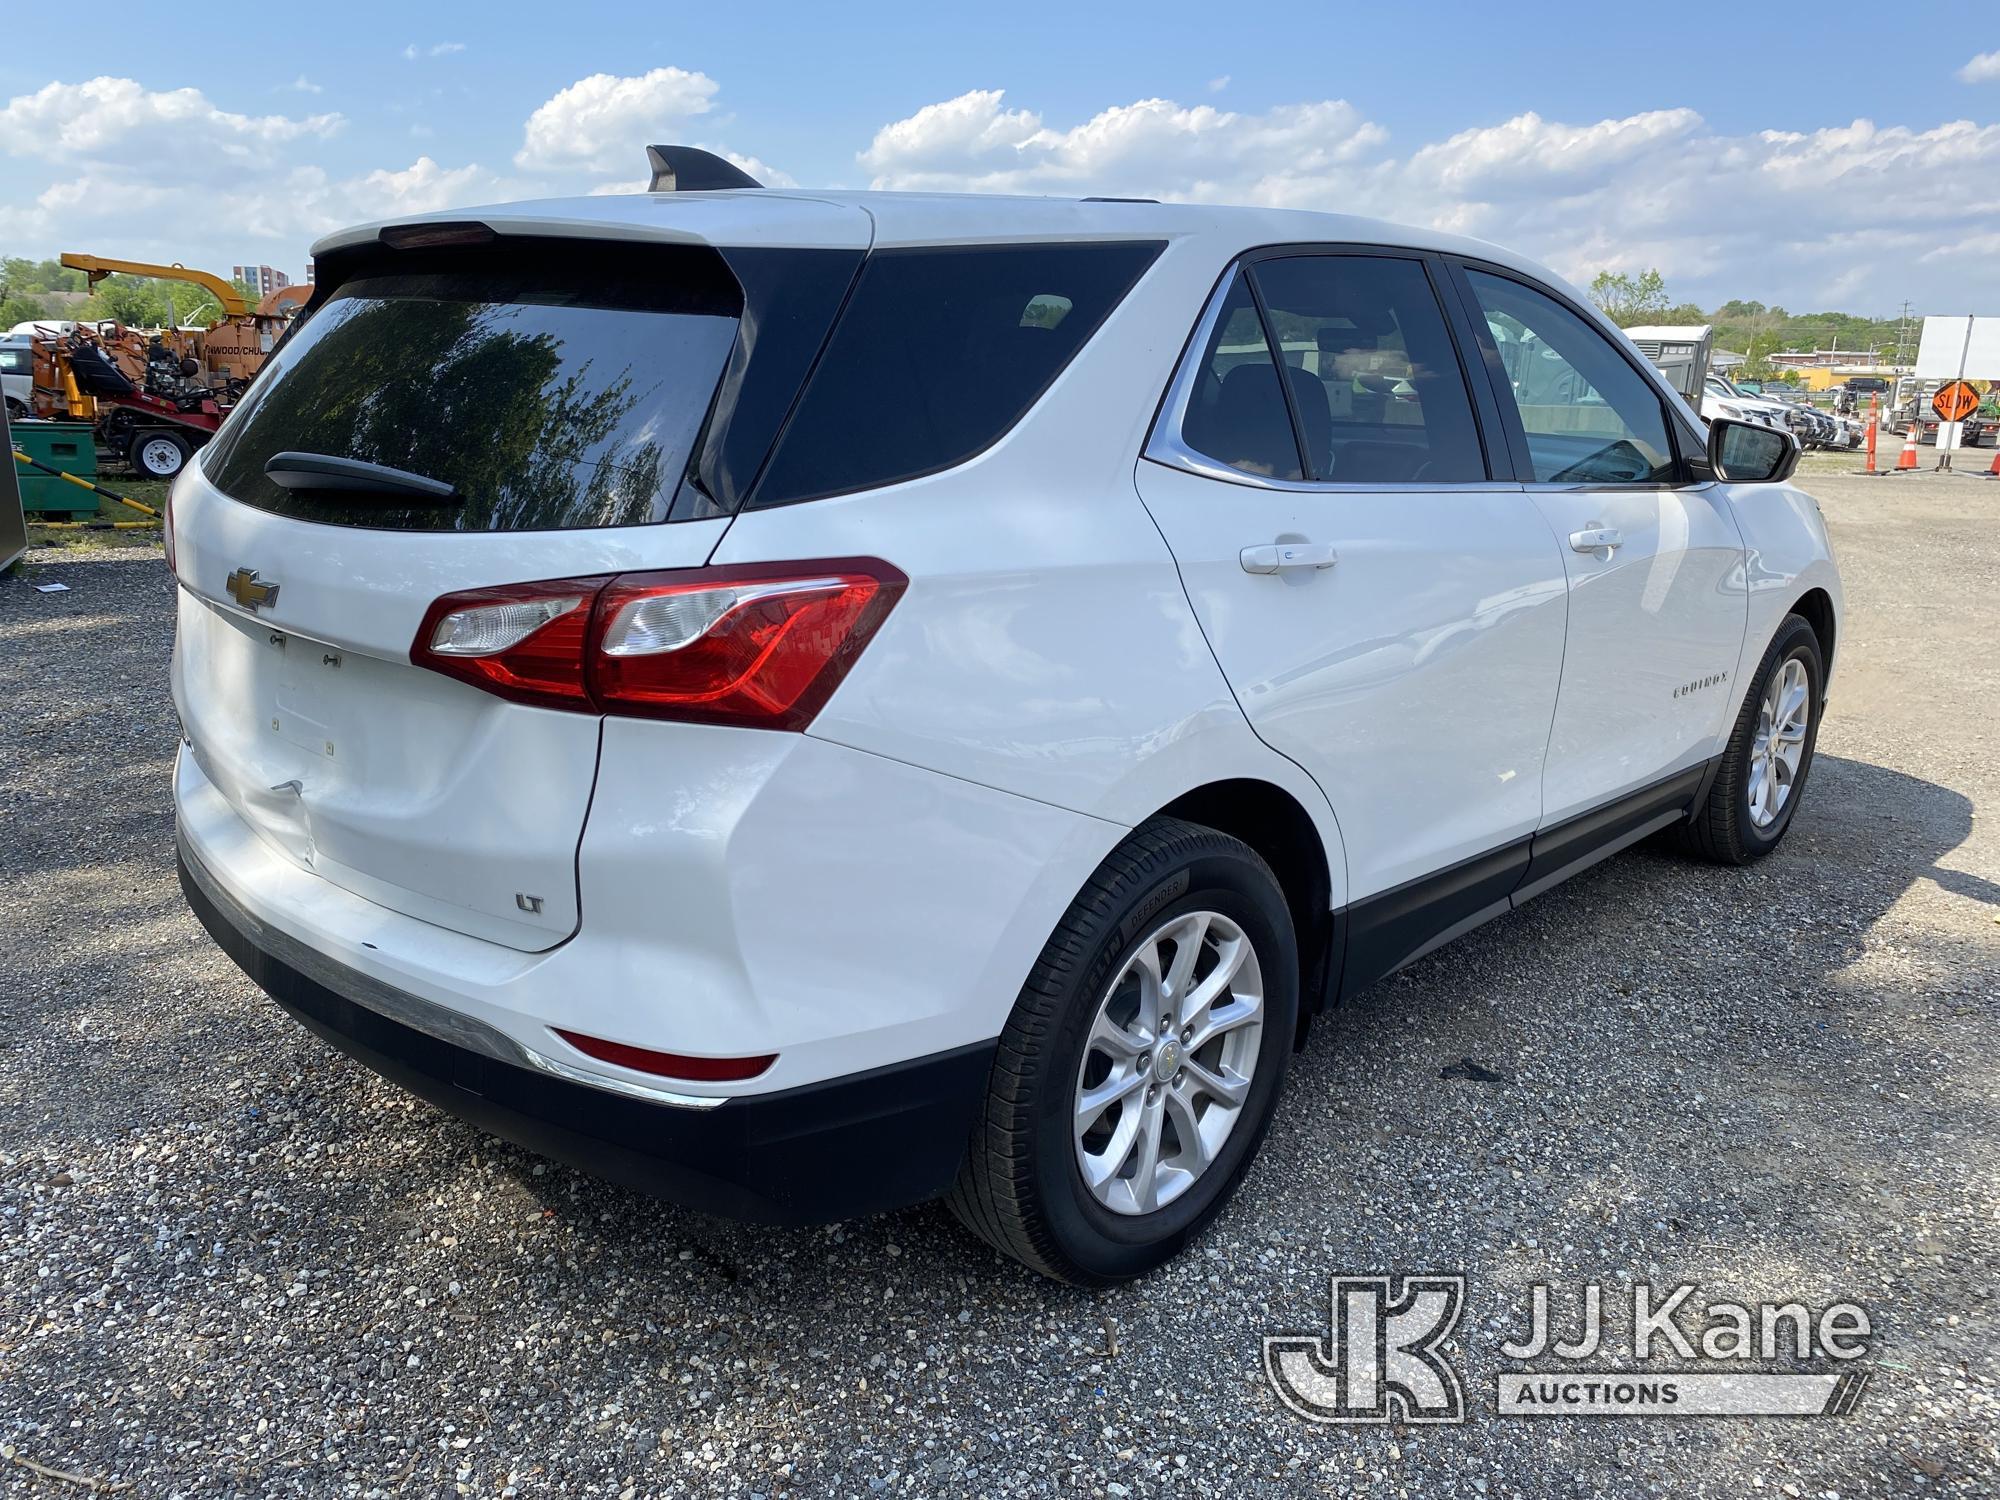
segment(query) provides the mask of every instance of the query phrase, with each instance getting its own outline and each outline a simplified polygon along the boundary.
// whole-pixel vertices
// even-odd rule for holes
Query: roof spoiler
[[[675,192],[762,188],[762,184],[725,158],[696,147],[669,145],[649,145],[646,149],[652,174],[648,192]]]

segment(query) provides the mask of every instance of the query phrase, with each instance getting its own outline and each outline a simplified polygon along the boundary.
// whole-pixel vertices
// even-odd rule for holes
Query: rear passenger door
[[[1195,332],[1137,472],[1139,490],[1172,549],[1205,635],[1256,732],[1319,780],[1340,821],[1354,906],[1348,941],[1348,982],[1364,984],[1437,935],[1502,906],[1526,863],[1525,839],[1542,817],[1542,765],[1560,676],[1566,603],[1562,560],[1547,524],[1518,484],[1491,480],[1481,435],[1497,443],[1497,412],[1484,382],[1468,382],[1437,292],[1442,265],[1413,253],[1309,250],[1256,255],[1225,276]]]
[[[1545,824],[1556,823],[1699,768],[1717,750],[1732,699],[1728,678],[1736,666],[1748,612],[1741,536],[1721,490],[1682,458],[1675,436],[1676,421],[1660,388],[1598,327],[1548,289],[1496,269],[1466,265],[1462,274],[1519,478],[1561,542],[1570,588],[1568,639],[1547,767]]]

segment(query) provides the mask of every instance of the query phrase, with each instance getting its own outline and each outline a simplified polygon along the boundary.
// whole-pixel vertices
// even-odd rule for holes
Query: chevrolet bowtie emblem
[[[253,612],[276,602],[280,588],[279,583],[259,581],[256,569],[238,568],[228,575],[225,584],[226,592],[242,607]]]

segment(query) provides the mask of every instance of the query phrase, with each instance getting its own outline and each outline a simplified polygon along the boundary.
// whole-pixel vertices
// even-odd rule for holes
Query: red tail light
[[[411,649],[412,662],[517,701],[573,710],[783,729],[803,729],[823,706],[908,584],[904,574],[878,559],[836,559],[817,562],[725,567],[554,580],[450,594],[430,606]]]

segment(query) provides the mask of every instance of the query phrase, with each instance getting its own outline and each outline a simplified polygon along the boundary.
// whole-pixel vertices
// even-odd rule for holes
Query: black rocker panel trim
[[[1545,890],[1660,829],[1684,820],[1712,783],[1719,758],[1696,765],[1542,831],[1356,902],[1335,915],[1343,955],[1336,992],[1344,999],[1458,935],[1526,902]]]

